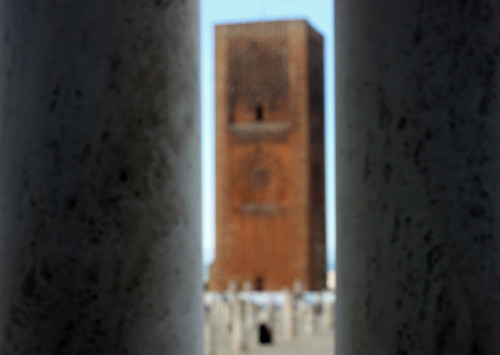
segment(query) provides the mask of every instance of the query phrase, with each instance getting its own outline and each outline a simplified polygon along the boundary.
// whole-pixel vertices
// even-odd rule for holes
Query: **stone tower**
[[[324,140],[323,45],[323,38],[305,20],[224,25],[216,26],[216,258],[211,267],[209,288],[213,290],[226,290],[229,281],[234,280],[238,282],[251,281],[257,290],[277,290],[291,286],[300,279],[305,289],[321,289],[325,282]]]

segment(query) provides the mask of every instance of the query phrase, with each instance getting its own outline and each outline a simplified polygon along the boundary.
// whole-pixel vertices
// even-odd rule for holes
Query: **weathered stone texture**
[[[338,295],[336,340],[337,354],[500,354],[500,233],[498,220],[500,161],[499,119],[500,7],[496,1],[376,1],[336,0],[337,179]]]
[[[0,354],[202,354],[199,157],[198,1],[180,1],[112,0],[66,1],[30,1],[0,0]]]

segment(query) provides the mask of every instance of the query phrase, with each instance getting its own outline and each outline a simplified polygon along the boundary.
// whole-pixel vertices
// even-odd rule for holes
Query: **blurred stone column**
[[[227,317],[225,320],[225,327],[228,333],[232,332],[234,325],[233,323],[234,319],[233,312],[234,314],[235,303],[237,300],[237,295],[238,285],[236,281],[232,280],[228,282],[228,289],[226,294],[227,296],[227,310],[226,308],[227,314],[226,312]]]
[[[203,334],[200,239],[199,78],[198,1],[137,0],[39,1],[0,0],[0,354],[202,354]]]
[[[500,227],[498,211],[500,207],[500,3],[494,1],[450,2],[384,0],[380,1],[338,0],[335,4],[336,28],[337,180],[337,242],[338,300],[336,329],[338,354],[500,354],[500,251]]]
[[[323,298],[322,293],[321,291],[314,293],[312,306],[313,312],[313,331],[315,332],[319,330],[320,328],[320,322],[322,318],[322,303]]]
[[[273,299],[271,299],[266,309],[266,315],[267,323],[271,331],[271,333],[273,338],[273,342],[276,342],[276,335],[278,327],[277,316],[276,318],[277,312],[277,308],[275,303]]]
[[[258,338],[257,325],[257,314],[255,305],[253,301],[253,287],[251,281],[245,281],[243,285],[243,291],[246,293],[247,299],[244,303],[244,308],[245,322],[244,320],[245,328],[245,332],[247,333],[248,345],[253,345],[257,342]]]
[[[301,297],[296,297],[296,302],[295,300],[296,306],[296,324],[297,334],[302,336],[305,332],[307,316],[307,311],[308,305],[306,301],[306,300]]]
[[[282,314],[283,324],[283,339],[286,341],[293,339],[297,336],[297,325],[295,305],[295,299],[293,294],[288,290],[283,290],[283,310]]]
[[[258,309],[255,304],[251,301],[250,300],[245,302],[245,328],[249,333],[250,340],[251,339],[257,339],[257,319]]]
[[[231,343],[231,347],[234,354],[245,352],[248,350],[248,343],[247,339],[248,333],[245,328],[244,301],[237,298],[235,298],[233,302],[232,313],[232,320]]]
[[[302,280],[298,279],[295,279],[293,285],[293,291],[296,296],[301,296],[301,295],[303,291],[303,284]]]
[[[252,284],[250,281],[246,281],[243,285],[243,292],[245,292],[247,296],[247,299],[244,304],[245,304],[245,327],[250,331],[252,331],[255,327],[256,319],[256,315],[254,311],[254,305],[252,297]]]
[[[215,307],[214,313],[215,319],[217,323],[223,324],[224,320],[225,320],[226,308],[226,303],[225,303],[223,294],[218,294],[215,300],[214,308]]]
[[[216,355],[215,342],[215,337],[217,336],[215,326],[215,321],[210,310],[205,314],[204,331],[204,355]]]
[[[335,303],[327,300],[325,300],[322,305],[322,324],[324,329],[327,330],[332,330],[334,329],[335,315]]]
[[[303,328],[304,334],[308,335],[312,335],[315,331],[315,313],[314,306],[306,303],[304,305],[304,309],[302,314],[302,318],[301,322],[303,323]]]

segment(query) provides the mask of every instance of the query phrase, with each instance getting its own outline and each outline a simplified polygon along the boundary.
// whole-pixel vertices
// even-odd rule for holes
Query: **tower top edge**
[[[322,37],[324,36],[310,24],[306,19],[302,18],[298,18],[296,19],[282,20],[260,21],[237,22],[231,23],[221,23],[215,25],[215,30],[219,35],[223,34],[229,36],[233,35],[241,31],[255,30],[259,29],[264,31],[268,29],[283,28],[304,27],[305,30],[310,31]]]

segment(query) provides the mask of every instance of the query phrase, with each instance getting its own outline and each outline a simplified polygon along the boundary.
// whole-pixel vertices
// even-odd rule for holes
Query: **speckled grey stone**
[[[499,227],[500,187],[500,5],[499,1],[336,0],[337,177],[338,239],[337,245],[338,290],[336,353],[342,355],[435,354],[500,355],[500,232]]]
[[[0,351],[1,355],[68,354],[166,354],[193,355],[202,353],[202,326],[200,230],[198,1],[194,0],[138,0],[36,1],[0,0]]]

